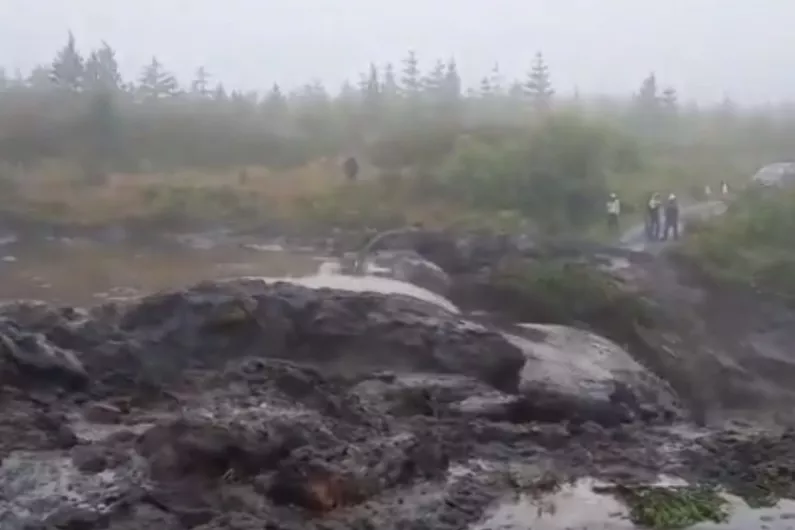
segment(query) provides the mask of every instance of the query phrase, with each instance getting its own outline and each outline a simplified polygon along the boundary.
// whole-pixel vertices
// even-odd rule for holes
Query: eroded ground
[[[4,288],[10,295],[77,303],[119,286],[151,291],[168,285],[172,291],[137,299],[106,302],[88,309],[46,304],[11,303],[0,310],[0,528],[7,529],[285,529],[312,528],[445,529],[611,527],[627,526],[619,512],[574,515],[565,500],[594,501],[580,490],[592,480],[629,487],[653,484],[663,474],[696,484],[717,486],[755,504],[769,505],[794,495],[795,439],[792,431],[744,424],[696,425],[683,382],[668,377],[678,364],[668,361],[649,367],[651,356],[669,347],[673,359],[686,353],[708,355],[700,335],[674,321],[659,322],[623,345],[549,324],[503,327],[468,312],[455,312],[428,293],[426,298],[252,280],[192,284],[197,280],[241,275],[278,276],[279,266],[317,268],[311,256],[271,258],[260,250],[189,250],[172,259],[117,257],[106,270],[88,258],[84,269],[20,254],[5,262]],[[495,298],[495,290],[467,286],[464,290],[489,310],[498,301],[511,308],[503,317],[548,314],[521,297]],[[660,305],[675,303],[686,320],[703,300],[683,286],[654,296]],[[745,513],[741,528],[788,527],[787,511]],[[747,395],[763,398],[754,388],[775,380],[750,365],[750,349],[728,350],[725,359],[745,359],[744,373],[755,376]],[[619,268],[629,287],[641,289],[647,268],[632,268],[632,259]],[[581,313],[581,326],[605,333],[629,330]],[[48,288],[23,283],[30,271],[53,271]],[[705,406],[720,408],[724,421],[733,408],[717,394]],[[549,501],[554,499],[569,518],[550,517]],[[615,307],[601,306],[598,315],[611,315]],[[738,386],[741,372],[726,371]],[[677,331],[676,341],[659,339]],[[667,507],[656,507],[665,521]],[[735,338],[744,333],[737,321]]]

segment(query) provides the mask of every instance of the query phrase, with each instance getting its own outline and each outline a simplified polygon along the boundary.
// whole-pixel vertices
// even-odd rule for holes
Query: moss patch
[[[720,523],[728,519],[728,503],[714,488],[702,486],[666,487],[643,486],[639,487],[618,486],[611,491],[627,505],[630,511],[630,518],[635,524],[654,529],[683,529],[699,523],[708,521]]]

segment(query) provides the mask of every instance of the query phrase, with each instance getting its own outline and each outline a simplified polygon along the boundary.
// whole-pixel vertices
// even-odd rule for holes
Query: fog
[[[555,85],[561,93],[578,89],[589,93],[622,94],[635,89],[643,77],[653,70],[663,82],[677,88],[682,98],[709,102],[728,97],[747,104],[787,99],[795,92],[795,35],[790,28],[795,16],[795,3],[789,0],[764,0],[755,3],[712,0],[670,0],[663,2],[628,0],[442,0],[389,2],[366,0],[292,0],[287,3],[257,0],[141,0],[130,2],[102,0],[3,0],[0,4],[0,64],[26,72],[36,64],[49,62],[55,49],[64,43],[68,29],[74,32],[83,51],[105,40],[115,47],[125,76],[134,75],[154,54],[185,82],[200,64],[228,85],[244,89],[263,89],[278,81],[289,88],[316,78],[333,87],[347,78],[355,80],[370,62],[397,62],[412,48],[428,67],[435,58],[456,57],[465,81],[473,83],[497,61],[507,78],[517,77],[528,68],[534,53],[541,49],[551,66]]]

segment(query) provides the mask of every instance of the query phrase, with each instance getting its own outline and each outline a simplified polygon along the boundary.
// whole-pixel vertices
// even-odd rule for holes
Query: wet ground
[[[86,240],[63,240],[32,246],[0,245],[0,299],[14,299],[27,298],[66,304],[91,305],[110,299],[190,285],[199,281],[241,276],[300,276],[316,272],[323,259],[304,252],[284,250],[275,245],[255,247],[227,245],[204,248],[196,248],[188,244],[176,245],[172,248],[154,247],[136,247],[127,245],[99,243]]]
[[[277,528],[369,528],[373,521],[385,528],[434,528],[480,530],[632,529],[625,506],[613,497],[593,491],[598,482],[581,471],[577,480],[557,491],[541,496],[522,493],[500,496],[493,482],[526,473],[513,468],[524,458],[530,467],[544,467],[544,462],[556,461],[563,472],[573,465],[603,470],[626,458],[642,473],[659,467],[677,467],[655,441],[656,431],[628,427],[615,430],[569,424],[536,426],[492,417],[483,404],[494,402],[498,410],[505,397],[485,392],[472,413],[470,393],[484,391],[464,378],[452,386],[435,377],[413,380],[388,374],[326,382],[315,371],[266,361],[206,377],[206,388],[217,387],[218,395],[197,393],[183,400],[178,415],[169,403],[122,413],[104,403],[91,411],[119,416],[108,422],[66,415],[74,439],[71,453],[16,451],[3,461],[3,471],[20,478],[9,482],[17,511],[28,506],[49,510],[41,501],[49,497],[89,504],[75,491],[133,490],[139,486],[140,458],[147,459],[147,473],[159,470],[185,478],[174,463],[164,463],[155,445],[146,450],[146,439],[139,439],[135,457],[120,455],[117,475],[110,469],[92,474],[74,466],[90,467],[92,463],[83,453],[111,443],[123,445],[117,434],[140,436],[164,419],[189,418],[196,432],[161,432],[163,447],[189,448],[210,462],[226,449],[206,446],[224,442],[247,458],[256,457],[260,468],[255,478],[230,476],[213,468],[200,469],[202,479],[225,482],[220,500],[190,499],[191,512],[183,512],[186,487],[180,483],[180,504],[164,498],[162,489],[152,489],[136,508],[180,521],[150,528],[193,528],[206,521],[208,528],[263,528],[262,521],[291,521]],[[31,248],[0,246],[0,299],[32,298],[63,304],[92,305],[111,299],[191,285],[198,281],[243,276],[266,277],[300,277],[294,281],[313,288],[330,287],[351,291],[369,290],[413,296],[452,310],[446,301],[407,284],[380,278],[356,278],[327,275],[310,277],[328,258],[301,251],[284,251],[273,245],[256,246],[185,244],[166,249],[134,247],[69,240]],[[350,470],[343,480],[372,491],[356,493],[371,501],[335,510],[321,518],[279,507],[279,492],[271,486],[263,502],[262,481],[280,481],[291,473],[317,472],[312,465],[336,479],[337,468]],[[236,430],[248,425],[246,415],[274,422],[272,435],[323,439],[307,453],[313,460],[296,459],[271,469],[247,440],[217,440],[218,434],[202,422],[231,421]],[[751,510],[738,498],[730,496],[731,518],[724,524],[698,524],[698,529],[795,529],[795,503],[783,500],[773,509]],[[336,497],[336,483],[324,477],[320,494],[310,480],[307,511],[318,509],[310,503],[326,500],[347,505],[348,499]],[[257,514],[251,525],[211,518],[228,503],[241,513]],[[386,403],[381,394],[384,388],[400,398],[400,403]],[[686,439],[695,432],[686,426],[675,438]],[[285,409],[298,406],[285,427]],[[472,448],[460,446],[461,439],[475,437]],[[376,411],[388,404],[383,426]],[[672,430],[659,433],[660,439],[673,439]],[[270,398],[276,405],[269,412],[263,404]],[[413,316],[400,325],[414,326]],[[376,444],[367,443],[377,433]],[[49,410],[60,410],[56,401]]]

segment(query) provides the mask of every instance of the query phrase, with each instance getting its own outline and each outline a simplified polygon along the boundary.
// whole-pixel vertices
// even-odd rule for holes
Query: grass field
[[[40,220],[68,224],[99,225],[135,219],[199,219],[229,223],[244,223],[276,218],[288,220],[340,225],[369,223],[374,226],[421,222],[429,226],[475,224],[515,225],[522,221],[509,212],[483,214],[469,211],[441,197],[433,198],[419,190],[412,179],[384,182],[375,168],[363,166],[359,181],[354,185],[348,183],[341,172],[338,160],[328,159],[293,170],[276,172],[263,167],[243,167],[205,171],[191,170],[142,174],[112,174],[101,184],[88,185],[83,181],[81,168],[59,160],[52,160],[26,172],[0,167],[0,208]],[[749,178],[746,171],[709,157],[692,157],[685,161],[665,159],[653,160],[636,173],[609,176],[609,186],[621,195],[628,219],[635,216],[651,190],[674,191],[681,196],[687,196],[709,184],[716,192],[721,178],[737,186]]]

